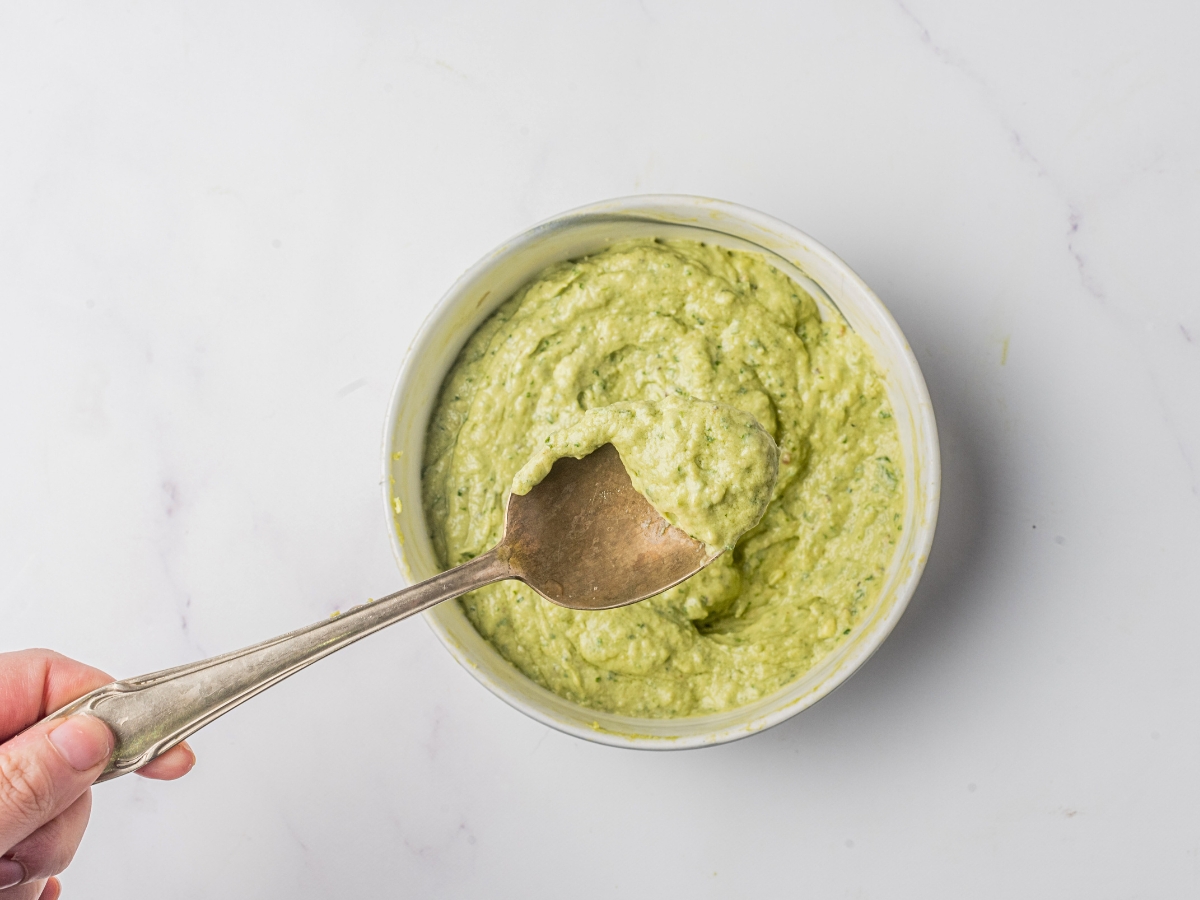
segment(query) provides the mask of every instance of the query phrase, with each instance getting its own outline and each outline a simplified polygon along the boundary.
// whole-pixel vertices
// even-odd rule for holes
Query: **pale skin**
[[[114,680],[104,672],[45,649],[0,653],[0,771],[0,900],[57,900],[63,890],[56,876],[71,862],[85,830],[91,809],[91,785],[104,769],[113,749],[113,737],[107,726],[93,717],[81,716],[30,728],[51,712],[91,690]],[[140,770],[139,775],[156,780],[173,780],[186,774],[196,762],[192,750],[184,742]]]

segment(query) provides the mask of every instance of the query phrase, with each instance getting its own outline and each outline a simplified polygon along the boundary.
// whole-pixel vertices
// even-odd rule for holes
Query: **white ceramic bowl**
[[[615,241],[636,237],[688,238],[761,253],[811,292],[826,318],[840,315],[866,340],[887,377],[888,390],[903,445],[906,503],[901,541],[887,571],[878,603],[842,644],[805,675],[780,690],[746,706],[717,714],[661,720],[627,717],[592,710],[559,697],[524,676],[476,632],[457,602],[444,603],[424,615],[452,655],[493,693],[527,715],[568,734],[609,745],[650,749],[681,749],[730,741],[766,729],[816,703],[857,670],[892,630],[916,587],[933,537],[939,501],[940,459],[934,414],[919,366],[901,331],[879,299],[837,256],[797,229],[761,213],[729,203],[695,196],[624,197],[567,212],[538,224],[499,247],[468,270],[432,310],[409,349],[394,390],[384,432],[384,488],[394,552],[409,582],[433,576],[438,568],[421,507],[420,472],[427,425],[443,379],[470,335],[497,307],[550,264],[600,251]]]

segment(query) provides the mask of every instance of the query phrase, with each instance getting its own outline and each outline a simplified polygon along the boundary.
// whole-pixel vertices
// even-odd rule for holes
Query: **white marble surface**
[[[946,471],[941,525],[923,584],[895,634],[858,676],[814,709],[766,734],[716,750],[650,755],[591,746],[523,719],[461,672],[421,622],[405,623],[307,671],[199,734],[197,770],[177,785],[128,778],[97,789],[92,828],[64,884],[75,898],[576,897],[1184,897],[1200,891],[1200,590],[1200,308],[1195,261],[1200,239],[1200,12],[1194,3],[885,2],[789,4],[612,3],[599,5],[342,3],[10,3],[0,18],[0,648],[46,645],[127,676],[240,646],[398,586],[379,497],[379,439],[389,387],[418,322],[459,272],[500,241],[544,216],[596,199],[645,191],[707,194],[751,205],[798,225],[842,254],[885,299],[918,352],[938,413]]]

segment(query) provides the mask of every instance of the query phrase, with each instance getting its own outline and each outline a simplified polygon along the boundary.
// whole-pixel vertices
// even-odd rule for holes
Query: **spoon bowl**
[[[552,603],[579,610],[610,609],[648,598],[678,584],[720,555],[667,521],[634,487],[615,447],[607,443],[582,459],[564,457],[556,461],[547,476],[525,495],[511,494],[507,507],[504,539],[493,552],[509,563],[514,575]]]

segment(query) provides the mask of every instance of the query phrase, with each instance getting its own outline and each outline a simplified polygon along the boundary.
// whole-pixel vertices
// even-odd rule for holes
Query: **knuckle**
[[[11,851],[10,856],[21,863],[30,878],[44,878],[61,873],[70,863],[77,849],[75,845],[65,843],[59,834],[39,834],[32,836],[19,844]]]
[[[29,879],[39,879],[59,874],[70,865],[76,853],[89,817],[91,802],[90,794],[86,793],[70,807],[22,840],[11,849],[9,855],[22,864]],[[0,891],[0,900],[6,900],[5,895]]]
[[[35,757],[29,755],[0,753],[0,808],[26,821],[41,822],[53,811],[55,801],[53,780],[44,765]]]

